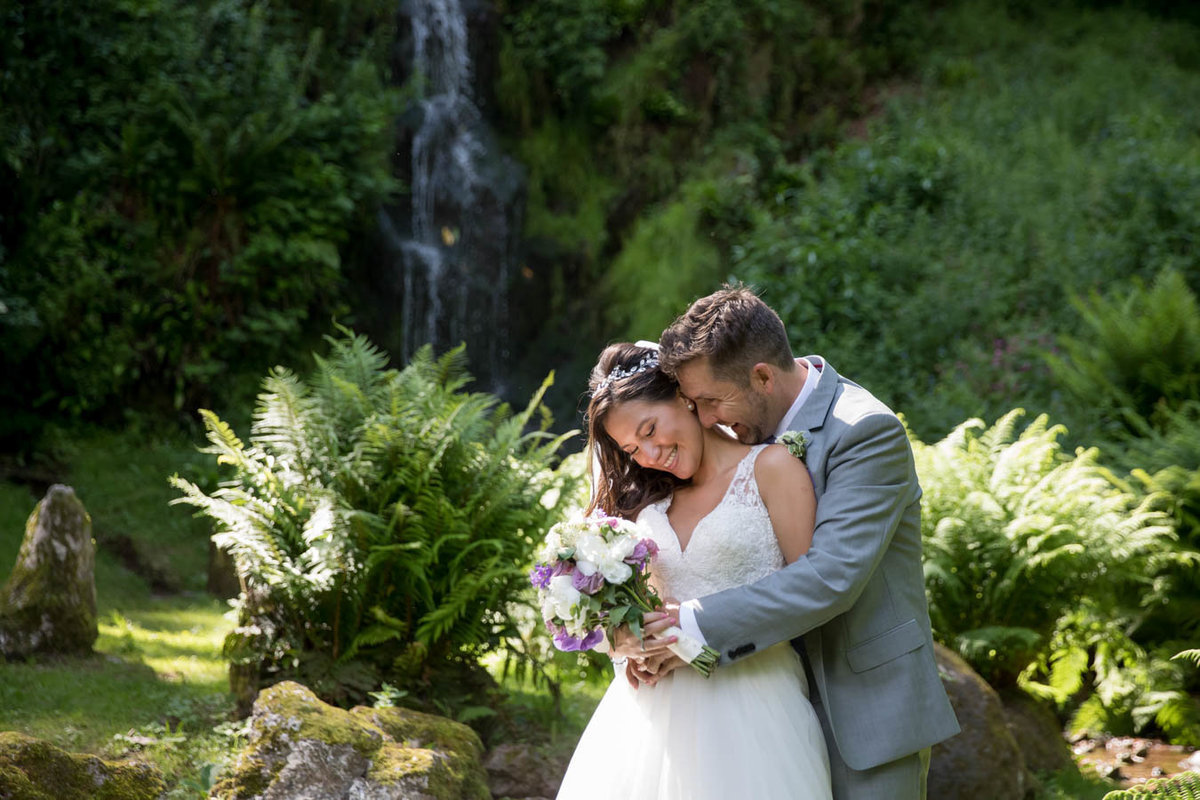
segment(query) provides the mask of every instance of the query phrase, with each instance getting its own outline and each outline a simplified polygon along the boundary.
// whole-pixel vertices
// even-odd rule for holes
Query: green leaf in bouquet
[[[630,610],[631,606],[626,605],[619,606],[611,610],[609,614],[609,625],[614,628],[621,625],[624,621]]]
[[[572,558],[575,552],[575,547],[569,547],[559,550],[557,554],[559,559],[560,560],[565,561]]]

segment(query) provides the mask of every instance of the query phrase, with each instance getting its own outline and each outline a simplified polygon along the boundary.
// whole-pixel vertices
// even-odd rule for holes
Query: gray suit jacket
[[[960,731],[936,667],[921,561],[920,490],[907,434],[897,416],[862,387],[838,375],[819,355],[807,357],[824,366],[815,389],[790,423],[790,429],[812,434],[805,461],[812,476],[817,500],[816,523],[811,550],[791,565],[755,583],[701,598],[695,618],[708,643],[730,662],[782,641],[803,636],[813,682],[830,721],[835,745],[848,767],[862,771],[914,753]]]

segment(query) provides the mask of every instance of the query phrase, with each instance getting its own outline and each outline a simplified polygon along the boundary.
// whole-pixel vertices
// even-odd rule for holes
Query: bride
[[[658,367],[657,349],[637,344],[613,344],[603,351],[591,375],[588,411],[589,449],[599,461],[591,508],[644,523],[659,547],[650,578],[661,597],[699,597],[756,580],[804,555],[811,542],[816,510],[812,482],[804,465],[780,445],[749,446],[700,424],[692,404]],[[715,670],[707,680],[690,668],[673,669],[660,680],[641,684],[633,675],[660,670],[665,655],[644,655],[626,643],[616,651],[633,654],[624,679],[614,679],[580,739],[557,796],[561,800],[596,798],[695,800],[738,797],[825,800],[831,797],[829,763],[821,728],[808,697],[807,679],[799,657],[786,641]],[[662,615],[648,614],[657,629],[675,621]]]

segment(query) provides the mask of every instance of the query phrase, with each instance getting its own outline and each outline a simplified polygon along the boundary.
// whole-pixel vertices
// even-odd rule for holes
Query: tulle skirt
[[[828,755],[819,722],[807,697],[807,685],[800,659],[786,642],[730,665],[719,666],[707,681],[688,667],[679,668],[653,687],[630,688],[622,672],[616,675],[580,739],[560,788],[557,800],[584,800],[606,798],[617,800],[728,800],[734,798],[797,800],[829,800],[831,796]]]

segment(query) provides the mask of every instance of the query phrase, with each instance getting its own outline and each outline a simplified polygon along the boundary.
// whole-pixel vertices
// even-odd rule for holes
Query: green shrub
[[[1154,506],[1158,498],[1141,499],[1115,482],[1111,474],[1097,464],[1098,450],[1079,450],[1073,457],[1062,453],[1058,440],[1065,429],[1050,425],[1043,414],[1018,433],[1021,410],[1014,410],[987,429],[980,420],[965,421],[937,445],[913,444],[924,495],[923,529],[926,582],[932,622],[937,637],[955,649],[992,684],[1007,686],[1046,648],[1060,621],[1083,597],[1097,596],[1115,615],[1121,602],[1152,591],[1152,577],[1173,557],[1176,539],[1168,517]]]
[[[699,181],[685,185],[681,199],[642,217],[632,231],[621,252],[604,278],[602,289],[610,305],[607,318],[612,338],[657,340],[657,334],[685,311],[692,300],[708,293],[725,277],[717,249],[707,236],[701,223],[705,191],[711,191],[711,183]]]
[[[1132,616],[1115,616],[1093,595],[1081,599],[1078,609],[1063,619],[1048,648],[1022,677],[1025,690],[1057,703],[1069,712],[1068,730],[1094,736],[1111,735],[1162,734],[1179,744],[1200,741],[1200,703],[1187,692],[1188,677],[1196,672],[1173,658],[1173,647],[1144,648],[1131,638]]]
[[[1063,293],[1120,295],[1133,275],[1149,280],[1165,269],[1195,275],[1196,206],[1200,201],[1200,144],[1196,106],[1181,99],[1200,90],[1200,73],[1176,60],[1163,44],[1196,37],[1194,27],[1126,11],[1039,10],[1034,21],[1008,15],[1003,4],[965,3],[946,8],[937,16],[940,36],[925,58],[919,87],[894,86],[861,134],[798,162],[786,147],[778,158],[760,150],[719,191],[735,200],[720,233],[735,276],[756,287],[781,314],[799,352],[820,352],[905,415],[917,434],[937,439],[964,417],[996,418],[1017,404],[1052,413],[1085,439],[1097,412],[1065,395],[1043,358],[1063,334],[1085,339],[1092,333],[1076,315],[1063,312]]]
[[[1018,432],[1020,408],[987,427],[979,420],[966,421],[936,445],[913,444],[924,495],[923,531],[926,585],[935,636],[959,652],[987,681],[1000,688],[1013,685],[1069,708],[1075,729],[1133,734],[1154,726],[1186,742],[1200,734],[1200,707],[1184,692],[1185,671],[1163,651],[1141,647],[1132,637],[1140,618],[1171,598],[1173,575],[1200,566],[1200,556],[1180,548],[1161,494],[1142,495],[1099,464],[1097,448],[1063,454],[1059,441],[1065,431],[1042,415]]]
[[[267,683],[293,677],[336,701],[360,701],[385,678],[417,701],[437,699],[455,711],[480,704],[478,657],[518,634],[509,605],[528,584],[527,570],[535,544],[556,516],[557,498],[568,494],[575,477],[551,471],[551,462],[566,436],[553,437],[542,430],[527,432],[549,379],[524,411],[515,415],[492,396],[461,391],[468,380],[461,348],[434,361],[426,347],[401,371],[383,369],[387,358],[360,336],[331,340],[333,350],[306,382],[279,367],[264,382],[248,447],[212,412],[203,412],[212,454],[234,470],[231,479],[209,494],[177,476],[171,482],[217,526],[214,541],[232,552],[246,589],[237,602],[239,626],[225,644],[233,662],[257,666]]]
[[[1200,402],[1188,401],[1175,411],[1163,405],[1154,412],[1157,425],[1132,415],[1125,416],[1131,432],[1113,444],[1114,460],[1131,473],[1130,480],[1148,493],[1157,493],[1165,498],[1165,507],[1172,514],[1183,547],[1200,557]],[[1200,636],[1200,571],[1193,568],[1175,568],[1158,577],[1162,585],[1161,601],[1146,608],[1140,617],[1136,633],[1140,642],[1165,643]]]

